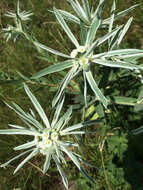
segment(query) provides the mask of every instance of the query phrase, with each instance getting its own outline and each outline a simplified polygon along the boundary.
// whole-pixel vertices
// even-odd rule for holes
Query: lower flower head
[[[79,60],[79,64],[82,66],[83,65],[87,65],[88,63],[88,59],[84,57],[83,57]]]

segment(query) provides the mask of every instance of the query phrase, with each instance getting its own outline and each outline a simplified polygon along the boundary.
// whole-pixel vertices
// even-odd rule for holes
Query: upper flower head
[[[75,58],[76,57],[78,53],[77,49],[73,49],[75,50],[72,50],[71,55],[70,53],[71,58]]]

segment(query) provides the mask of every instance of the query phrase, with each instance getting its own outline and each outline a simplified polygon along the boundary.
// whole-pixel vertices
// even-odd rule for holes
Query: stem
[[[101,150],[100,152],[101,158],[102,166],[104,173],[105,181],[108,188],[108,190],[112,190],[112,189],[109,182],[107,177],[104,163],[104,160],[103,155]]]

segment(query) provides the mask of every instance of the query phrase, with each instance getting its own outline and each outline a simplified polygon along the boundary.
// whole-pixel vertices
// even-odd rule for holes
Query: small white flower
[[[71,58],[75,58],[77,56],[78,52],[77,48],[76,50],[75,48],[73,51],[72,49],[71,55],[70,53]]]
[[[48,139],[44,142],[45,144],[46,149],[47,148],[51,147],[53,143],[52,144],[52,140]]]
[[[55,141],[58,139],[58,133],[57,132],[53,132],[52,134],[51,132],[51,139]]]
[[[49,132],[47,131],[48,132],[43,132],[42,137],[43,140],[47,140],[49,137]]]
[[[84,57],[82,57],[79,61],[79,63],[81,66],[89,64],[88,63],[88,59]]]
[[[86,51],[86,47],[84,46],[79,46],[77,49],[78,52],[80,53],[84,53]]]

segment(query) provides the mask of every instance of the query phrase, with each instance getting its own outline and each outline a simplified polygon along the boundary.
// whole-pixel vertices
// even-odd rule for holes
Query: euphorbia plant
[[[51,158],[54,160],[61,175],[66,188],[68,188],[68,181],[61,167],[62,163],[66,164],[65,154],[71,159],[81,172],[87,176],[90,180],[94,182],[93,178],[90,178],[78,161],[84,161],[80,155],[70,150],[71,147],[80,148],[79,144],[72,141],[68,141],[66,137],[76,135],[76,137],[82,138],[84,134],[92,133],[85,129],[87,126],[101,123],[104,115],[104,111],[107,107],[110,100],[110,94],[105,95],[106,85],[108,78],[105,82],[104,79],[105,75],[109,76],[111,71],[116,68],[126,69],[128,71],[139,73],[142,81],[141,71],[143,67],[136,61],[143,56],[143,51],[138,49],[121,49],[121,43],[124,36],[127,32],[129,28],[133,18],[129,18],[125,24],[121,25],[117,25],[113,22],[126,15],[126,14],[138,5],[135,5],[126,10],[120,12],[116,14],[115,11],[116,8],[114,0],[111,10],[110,16],[106,19],[102,19],[102,16],[104,9],[105,0],[100,0],[98,5],[95,11],[89,4],[88,0],[82,0],[82,5],[76,0],[67,0],[75,12],[76,16],[66,11],[54,8],[52,12],[56,17],[58,22],[74,46],[75,46],[68,55],[39,43],[37,39],[28,33],[28,29],[25,23],[33,13],[24,11],[20,12],[19,1],[18,1],[16,13],[9,12],[5,15],[15,19],[15,26],[10,25],[6,28],[3,29],[7,42],[12,36],[16,41],[17,35],[22,35],[33,44],[42,55],[45,55],[44,50],[59,57],[63,60],[42,70],[37,73],[33,74],[30,78],[20,75],[25,83],[31,82],[33,84],[37,83],[38,79],[50,74],[62,71],[67,69],[67,73],[64,77],[54,98],[52,104],[56,109],[51,125],[44,111],[33,94],[31,92],[26,84],[23,85],[26,92],[43,122],[42,125],[36,118],[32,111],[29,113],[24,112],[18,105],[14,103],[15,108],[8,106],[16,112],[22,119],[28,128],[21,126],[9,124],[16,129],[10,129],[0,130],[0,134],[11,134],[13,135],[20,134],[33,136],[33,140],[29,142],[14,148],[15,150],[30,149],[20,154],[1,166],[2,167],[6,166],[12,161],[21,157],[26,153],[31,152],[18,166],[15,171],[17,171],[30,159],[34,156],[40,153],[46,156],[43,168],[43,172],[46,173],[50,165]],[[73,119],[71,106],[65,114],[59,119],[60,112],[64,103],[65,90],[72,80],[78,81],[78,77],[82,78],[84,102],[82,102],[82,106],[77,114],[81,121],[86,119],[85,109],[94,106],[99,118],[93,121],[89,117],[89,121],[81,122],[75,125],[68,126],[69,119]],[[77,39],[68,25],[66,21],[77,23],[80,29],[80,38]],[[103,73],[100,74],[100,83],[95,73],[99,68],[103,68]],[[102,37],[97,35],[98,30],[102,30],[104,27],[106,32]],[[124,98],[123,103],[128,104],[128,99]],[[99,51],[99,47],[104,47],[104,52]],[[121,104],[121,97],[119,97],[117,103]],[[99,104],[100,108],[94,105],[95,102]],[[83,118],[81,118],[81,109],[83,112]],[[89,101],[94,97],[96,101]],[[101,85],[101,81],[104,81],[104,85]],[[106,72],[106,68],[109,68],[108,73]],[[93,95],[89,93],[92,89]],[[116,99],[114,95],[112,99]],[[74,108],[74,102],[72,102]]]

